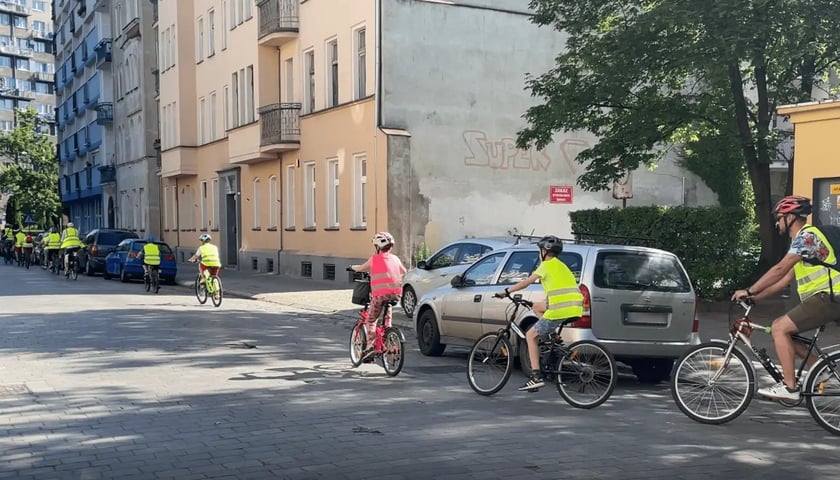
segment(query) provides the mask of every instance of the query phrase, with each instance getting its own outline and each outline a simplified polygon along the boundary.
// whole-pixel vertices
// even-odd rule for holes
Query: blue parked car
[[[141,239],[126,239],[119,243],[105,258],[105,271],[104,276],[106,280],[117,276],[122,282],[126,282],[133,278],[142,279],[143,273],[142,260],[138,256],[147,242]],[[174,252],[165,242],[155,242],[159,247],[161,256],[160,275],[161,280],[174,285],[177,272],[177,265]]]

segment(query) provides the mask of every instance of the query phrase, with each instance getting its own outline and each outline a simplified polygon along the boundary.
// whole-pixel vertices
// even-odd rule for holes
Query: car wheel
[[[630,362],[633,372],[641,383],[657,383],[668,380],[673,369],[674,359],[666,358],[652,358],[648,359],[637,359]]]
[[[406,316],[412,317],[417,303],[417,297],[415,292],[412,287],[406,286],[403,291],[401,302],[402,307]]]
[[[440,343],[440,334],[437,325],[434,312],[430,309],[423,312],[419,319],[417,332],[418,342],[418,346],[422,354],[429,356],[439,356],[444,352],[446,345]]]
[[[112,278],[110,274],[108,273],[107,268],[106,269],[103,274],[103,279],[108,280],[109,280]]]
[[[85,264],[85,274],[88,276],[93,276],[95,273],[94,267],[91,262],[90,258],[88,258]]]
[[[124,283],[128,282],[129,278],[125,271],[123,267],[121,267],[120,270],[120,281]]]

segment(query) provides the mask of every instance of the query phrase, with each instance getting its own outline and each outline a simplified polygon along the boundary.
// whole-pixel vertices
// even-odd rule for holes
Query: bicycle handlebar
[[[494,297],[499,298],[505,298],[510,299],[512,303],[525,306],[529,308],[533,308],[534,302],[527,300],[523,299],[521,294],[517,294],[512,297],[509,292],[500,293],[494,294]]]

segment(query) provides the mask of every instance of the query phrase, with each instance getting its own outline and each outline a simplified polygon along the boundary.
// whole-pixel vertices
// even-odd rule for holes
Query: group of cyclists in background
[[[70,276],[70,264],[82,244],[79,233],[71,221],[59,232],[59,227],[53,226],[44,232],[12,225],[6,225],[0,232],[0,238],[2,238],[2,254],[5,264],[16,264],[27,269],[32,265],[39,265],[56,273],[63,270],[66,276]]]

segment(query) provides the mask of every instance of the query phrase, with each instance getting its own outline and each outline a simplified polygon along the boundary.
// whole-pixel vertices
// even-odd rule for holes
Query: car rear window
[[[171,248],[167,244],[155,242],[158,246],[161,254],[171,254],[172,252]],[[144,245],[148,242],[142,241],[137,242],[133,242],[132,247],[131,246],[132,251],[138,251],[143,250]]]
[[[689,280],[676,258],[671,255],[646,252],[598,252],[594,273],[594,283],[597,287],[621,290],[674,292],[689,292],[691,288]]]
[[[133,238],[137,238],[136,234],[129,232],[121,232],[105,231],[101,231],[99,234],[97,243],[100,245],[118,245],[122,240]]]

